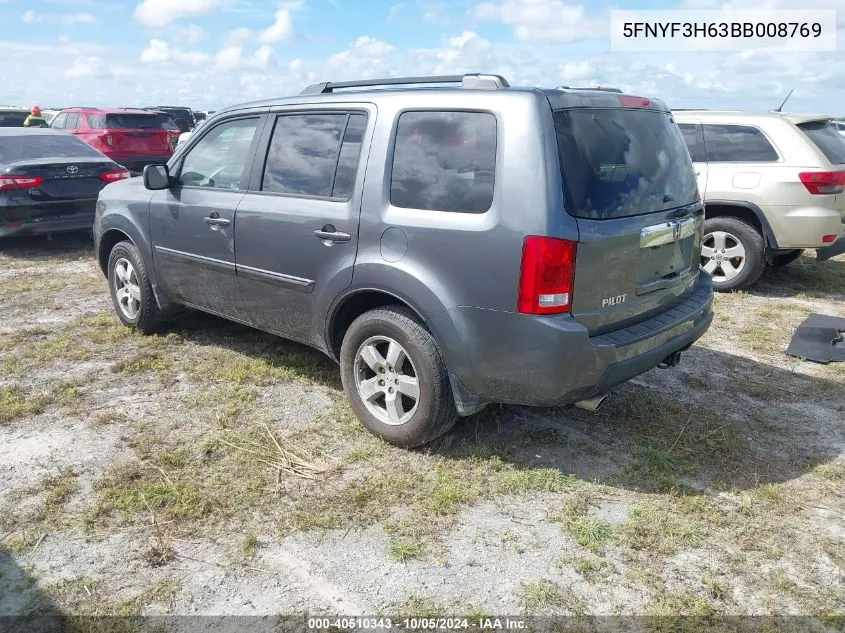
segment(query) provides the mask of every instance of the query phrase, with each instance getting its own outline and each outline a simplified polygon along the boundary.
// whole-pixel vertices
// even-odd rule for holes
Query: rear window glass
[[[566,209],[573,216],[590,219],[605,219],[634,216],[673,208],[694,202],[697,186],[689,153],[679,128],[665,112],[625,109],[571,109],[555,111],[554,118],[561,168]]]
[[[93,129],[162,129],[162,124],[157,115],[133,114],[110,114],[106,115],[87,115],[89,127]]]
[[[106,159],[103,155],[86,143],[68,133],[56,133],[52,134],[23,134],[19,136],[3,136],[0,145],[0,165],[18,161],[46,158],[73,158],[82,157],[101,158]]]
[[[845,141],[837,126],[830,122],[826,121],[817,121],[797,125],[810,139],[826,157],[832,164],[845,164]]]
[[[493,199],[497,141],[497,123],[494,114],[478,112],[421,112],[404,112],[399,118],[397,127],[391,179],[391,203],[398,207],[437,211],[468,213],[484,213],[490,209]]]
[[[733,125],[703,124],[703,128],[707,157],[709,162],[776,162],[779,158],[778,153],[761,131],[751,126]]]
[[[0,127],[22,127],[24,122],[28,115],[28,113],[24,112],[17,113],[13,112],[0,112]]]

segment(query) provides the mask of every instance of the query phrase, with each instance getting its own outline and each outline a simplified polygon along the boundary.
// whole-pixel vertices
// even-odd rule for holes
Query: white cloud
[[[221,49],[215,56],[214,61],[216,67],[223,71],[232,71],[248,69],[253,69],[260,70],[268,68],[273,62],[273,51],[271,47],[264,45],[256,50],[252,55],[244,56],[243,48],[239,47],[229,47]]]
[[[232,47],[241,45],[245,42],[253,37],[254,35],[252,30],[246,27],[241,27],[228,32],[226,39],[226,45]]]
[[[185,27],[176,25],[171,26],[170,31],[174,40],[188,44],[194,45],[204,40],[208,37],[208,33],[201,27],[195,24],[191,24]]]
[[[290,9],[286,8],[280,8],[275,15],[275,23],[263,31],[259,37],[259,41],[265,44],[283,42],[288,41],[293,35],[293,22]]]
[[[145,26],[156,27],[166,26],[185,17],[204,15],[215,11],[221,8],[221,0],[142,0],[136,7],[134,14],[135,19]]]
[[[560,0],[502,0],[498,2],[486,2],[476,5],[470,13],[473,18],[480,21],[497,21],[510,25],[518,40],[563,43],[609,35],[609,19],[605,16],[593,16],[588,14],[583,5],[574,5],[566,4]]]
[[[111,78],[127,76],[131,74],[131,70],[122,66],[110,64],[98,56],[88,56],[84,57],[77,57],[69,67],[65,71],[64,76],[77,79],[84,78]]]
[[[66,14],[41,14],[31,10],[27,10],[21,15],[21,19],[24,23],[31,24],[40,23],[61,24],[67,26],[73,26],[81,24],[91,24],[97,21],[97,18],[91,14],[82,12]]]
[[[151,39],[146,49],[141,52],[140,61],[147,63],[170,63],[185,64],[191,66],[197,66],[202,65],[208,62],[210,58],[209,54],[193,51],[185,51],[179,48],[172,47],[165,41],[158,39]]]

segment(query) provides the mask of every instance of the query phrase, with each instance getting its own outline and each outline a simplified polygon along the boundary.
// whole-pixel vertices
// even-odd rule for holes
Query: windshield
[[[798,126],[810,139],[826,157],[834,165],[845,164],[845,140],[837,127],[831,121],[816,121],[799,124]]]
[[[3,136],[0,145],[0,164],[6,164],[18,161],[35,160],[45,158],[90,158],[107,160],[106,157],[86,143],[71,135],[62,133],[54,134],[24,134],[12,136]]]
[[[0,112],[0,127],[22,127],[25,120],[30,113],[24,112]]]
[[[89,126],[93,129],[161,129],[162,125],[159,120],[158,116],[153,114],[109,114],[105,115],[88,115],[88,120]]]
[[[688,150],[678,127],[668,113],[651,110],[617,109],[570,109],[554,111],[554,118],[563,182],[566,209],[572,215],[583,218],[602,219],[625,217],[666,210],[694,202],[697,192],[697,184]]]

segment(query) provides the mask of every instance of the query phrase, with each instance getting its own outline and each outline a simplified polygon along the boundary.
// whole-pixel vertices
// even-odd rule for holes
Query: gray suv
[[[147,166],[143,177],[107,186],[98,199],[95,233],[99,262],[108,279],[116,312],[123,323],[146,333],[158,329],[174,304],[199,309],[315,347],[339,362],[342,380],[353,409],[370,431],[405,448],[426,444],[490,402],[548,406],[579,402],[594,407],[607,389],[656,366],[671,366],[712,321],[712,280],[699,270],[703,211],[690,158],[678,127],[663,102],[607,90],[514,88],[498,75],[464,75],[316,84],[298,96],[241,105],[217,112],[166,165]]]

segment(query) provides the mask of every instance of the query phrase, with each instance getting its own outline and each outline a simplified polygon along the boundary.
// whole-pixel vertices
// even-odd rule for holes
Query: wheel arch
[[[401,306],[411,311],[428,330],[429,326],[422,310],[411,301],[397,293],[374,287],[349,290],[336,300],[326,321],[326,344],[329,355],[337,361],[340,357],[340,349],[345,335],[349,327],[356,318],[371,310],[392,305]]]
[[[733,217],[745,221],[756,228],[763,236],[765,247],[772,249],[777,249],[778,245],[772,229],[762,209],[753,203],[721,200],[708,200],[705,205],[705,219],[711,219],[717,217]]]

